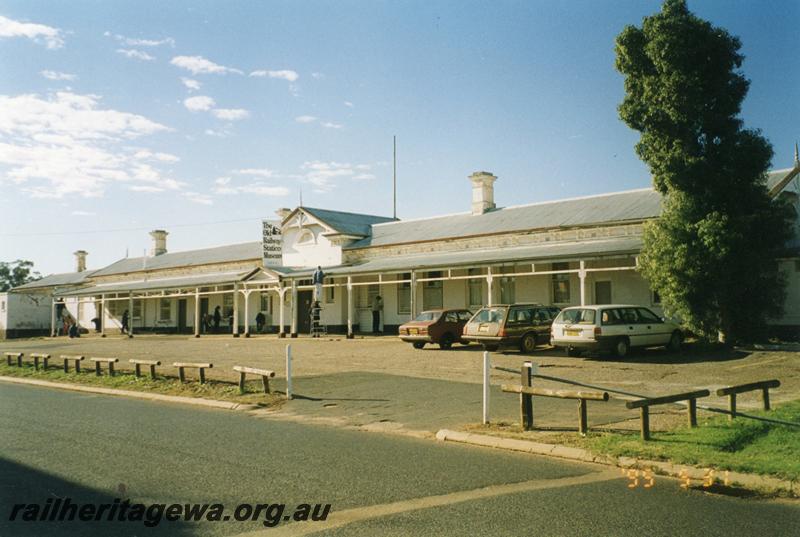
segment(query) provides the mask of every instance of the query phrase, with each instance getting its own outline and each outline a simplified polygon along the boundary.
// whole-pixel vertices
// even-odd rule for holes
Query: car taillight
[[[598,326],[594,328],[594,334],[595,338],[602,335],[602,328]]]
[[[427,334],[428,330],[426,327],[422,327],[424,328],[420,328],[419,333],[422,334]]]
[[[507,332],[506,332],[505,328],[501,328],[503,329],[500,329],[498,334],[500,338],[501,337],[505,337],[507,336]]]

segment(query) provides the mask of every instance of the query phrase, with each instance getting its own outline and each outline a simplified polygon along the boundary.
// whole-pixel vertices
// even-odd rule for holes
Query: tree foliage
[[[37,272],[33,271],[33,262],[24,260],[17,260],[12,262],[0,262],[0,292],[3,292],[26,283],[40,279],[41,275]]]
[[[767,318],[782,313],[785,286],[776,261],[790,235],[788,208],[769,197],[764,181],[773,154],[771,145],[757,130],[745,129],[739,114],[750,83],[740,71],[743,60],[739,39],[690,13],[684,0],[664,0],[661,12],[645,18],[641,28],[628,25],[616,39],[616,68],[624,75],[626,95],[618,110],[623,121],[642,135],[634,149],[651,171],[654,187],[664,195],[662,217],[645,225],[644,244],[640,260],[641,272],[659,294],[666,309],[682,318],[694,332],[710,338],[719,335],[730,342],[757,337],[765,326]]]

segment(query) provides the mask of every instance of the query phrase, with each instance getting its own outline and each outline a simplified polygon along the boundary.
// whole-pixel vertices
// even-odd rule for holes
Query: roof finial
[[[796,141],[795,145],[794,160],[794,164],[796,168],[799,164],[800,166],[800,154],[798,151],[798,144]]]

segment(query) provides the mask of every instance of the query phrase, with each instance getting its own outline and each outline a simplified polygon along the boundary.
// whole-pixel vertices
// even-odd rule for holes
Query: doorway
[[[298,333],[308,334],[311,330],[311,307],[313,295],[311,290],[297,291],[298,302],[297,309],[298,318],[297,323]]]
[[[177,330],[179,334],[185,332],[187,324],[187,299],[178,299],[178,311]]]
[[[595,284],[595,304],[599,305],[610,304],[612,303],[611,288],[611,281],[596,281]]]

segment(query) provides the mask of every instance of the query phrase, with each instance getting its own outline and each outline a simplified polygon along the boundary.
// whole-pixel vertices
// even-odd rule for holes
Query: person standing
[[[322,300],[322,292],[324,279],[325,275],[320,266],[319,265],[313,274],[312,278],[312,282],[315,286],[314,293],[314,301],[318,302]]]
[[[121,333],[124,334],[129,333],[129,310],[125,309],[123,313],[121,321]]]
[[[213,320],[214,332],[218,334],[221,321],[221,308],[218,304],[218,306],[216,306],[213,314]]]
[[[256,316],[255,319],[256,323],[257,333],[261,333],[263,330],[266,322],[266,318],[263,312],[259,311]]]
[[[381,313],[383,309],[383,303],[382,299],[380,295],[376,295],[372,305],[372,313],[373,327],[372,331],[374,335],[380,333],[380,327]]]

